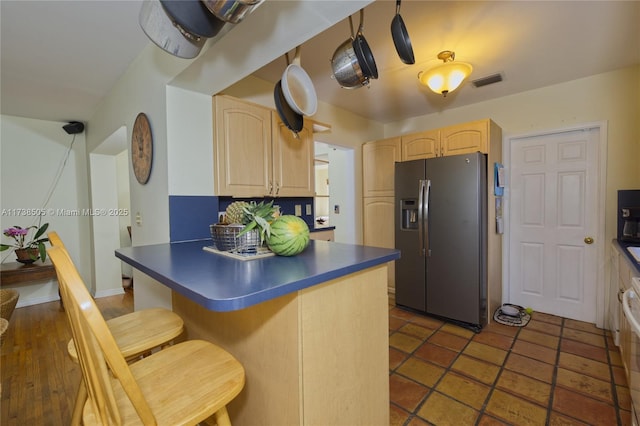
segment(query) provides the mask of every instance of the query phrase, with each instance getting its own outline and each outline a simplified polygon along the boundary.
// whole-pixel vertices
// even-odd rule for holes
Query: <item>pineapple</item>
[[[248,205],[243,207],[245,222],[246,220],[245,226],[239,235],[241,235],[257,227],[260,231],[261,243],[270,236],[270,223],[276,218],[274,216],[279,209],[273,206],[273,200],[265,204],[264,200],[258,204],[252,200]]]
[[[225,212],[224,223],[229,224],[245,224],[245,213],[244,209],[249,206],[249,203],[242,201],[235,201],[228,206]]]

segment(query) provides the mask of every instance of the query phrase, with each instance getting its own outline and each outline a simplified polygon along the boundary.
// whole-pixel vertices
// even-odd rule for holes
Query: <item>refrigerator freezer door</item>
[[[431,181],[429,220],[429,246],[432,254],[427,259],[426,312],[432,314],[455,320],[473,324],[482,324],[486,314],[486,285],[485,280],[486,256],[484,245],[486,234],[486,158],[480,153],[436,158],[426,160],[426,178]]]
[[[403,209],[407,210],[413,205],[419,221],[422,216],[422,207],[419,203],[420,197],[421,182],[424,178],[425,166],[424,160],[396,163],[395,178],[395,201],[396,205],[395,222],[395,247],[401,251],[401,258],[396,261],[396,292],[395,296],[397,304],[424,312],[426,311],[425,267],[423,226],[407,226],[403,226],[403,215],[411,217],[413,213],[407,212],[403,213]]]

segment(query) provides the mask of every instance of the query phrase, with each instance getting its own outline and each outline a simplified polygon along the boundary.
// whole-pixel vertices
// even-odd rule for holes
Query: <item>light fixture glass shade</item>
[[[469,76],[472,71],[472,67],[469,63],[449,61],[426,71],[420,72],[418,76],[420,83],[428,87],[436,93],[444,95],[458,88],[464,80]]]

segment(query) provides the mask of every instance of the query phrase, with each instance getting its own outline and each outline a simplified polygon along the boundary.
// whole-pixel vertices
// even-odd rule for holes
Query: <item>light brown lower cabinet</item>
[[[334,241],[334,231],[335,230],[332,229],[328,230],[311,232],[310,235],[310,239],[314,240],[333,241]]]
[[[365,226],[363,235],[364,245],[386,248],[395,248],[394,208],[395,202],[395,197],[368,197],[364,199],[364,206],[363,213]],[[388,288],[391,293],[395,293],[395,262],[390,262],[388,270]]]

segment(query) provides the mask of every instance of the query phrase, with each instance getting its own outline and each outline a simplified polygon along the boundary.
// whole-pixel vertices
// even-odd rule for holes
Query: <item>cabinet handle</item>
[[[618,296],[618,300],[621,304],[622,302],[622,298],[625,290],[621,289],[619,289]]]
[[[585,243],[588,244],[593,244],[594,240],[592,237],[585,237],[584,240]]]
[[[271,195],[273,190],[273,184],[270,180],[269,183],[269,189],[268,194]]]
[[[280,193],[279,192],[280,187],[278,182],[276,182],[276,189],[275,194],[276,196]]]

